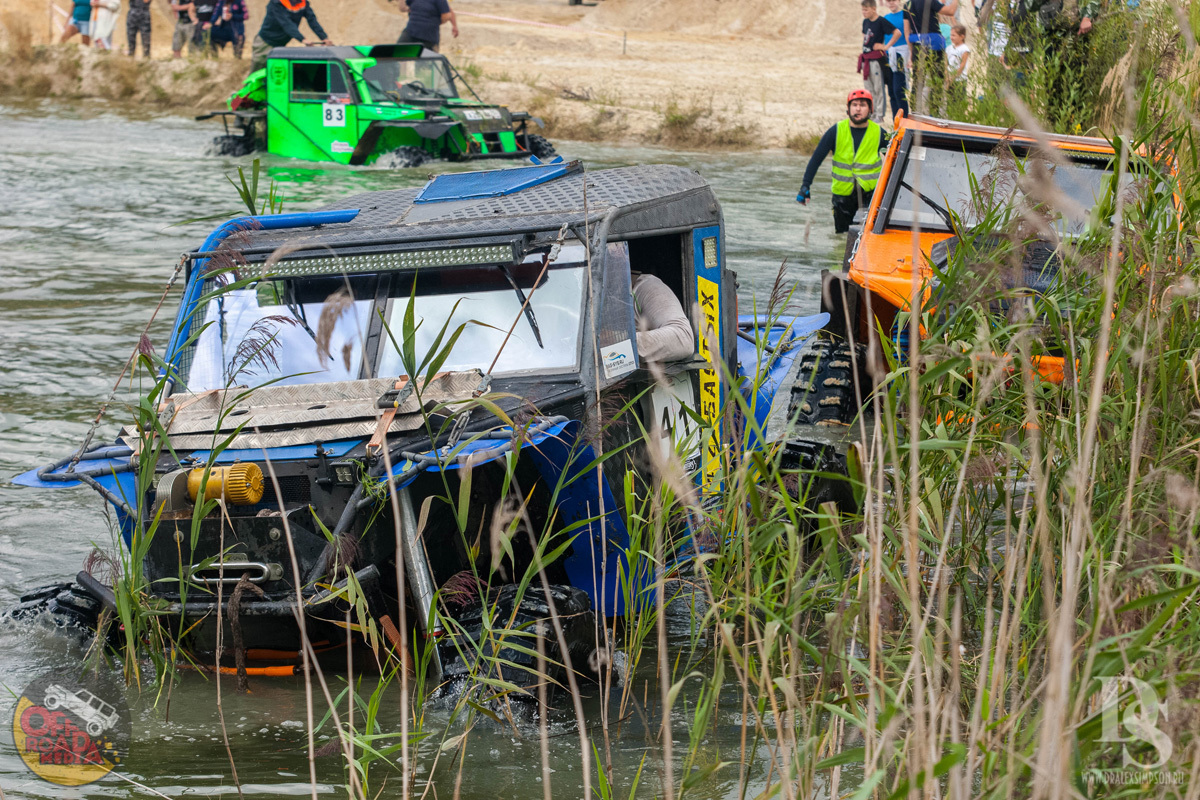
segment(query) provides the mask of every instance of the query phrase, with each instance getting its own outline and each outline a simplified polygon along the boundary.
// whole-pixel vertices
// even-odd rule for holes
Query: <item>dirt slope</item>
[[[454,0],[462,34],[455,40],[443,26],[443,48],[484,98],[537,112],[548,120],[550,135],[572,138],[657,142],[673,146],[751,149],[805,142],[841,116],[846,92],[861,85],[853,70],[860,22],[857,4],[834,7],[831,0],[602,0],[595,6],[568,6],[566,0]],[[0,0],[0,48],[8,51],[0,81],[0,95],[46,96],[115,98],[190,109],[210,105],[237,84],[245,68],[226,51],[217,65],[161,64],[135,68],[79,56],[78,45],[33,49],[56,38],[60,18],[50,4],[69,12],[68,0]],[[311,0],[323,25],[338,44],[366,44],[395,41],[406,20],[388,0]],[[173,17],[165,0],[153,0],[153,58],[169,59]],[[249,38],[257,31],[266,0],[250,0]],[[119,50],[125,46],[124,11],[114,39]]]
[[[790,38],[822,44],[854,44],[861,40],[861,22],[853,3],[834,3],[827,0],[603,0],[583,24],[591,27],[621,30],[678,32],[709,35],[728,34],[761,38]]]

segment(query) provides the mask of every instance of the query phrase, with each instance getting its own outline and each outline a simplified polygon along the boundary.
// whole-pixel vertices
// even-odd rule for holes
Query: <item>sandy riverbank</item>
[[[462,35],[452,40],[445,26],[443,48],[485,98],[537,113],[547,120],[551,137],[661,143],[674,146],[749,149],[803,145],[840,116],[846,91],[861,84],[853,70],[860,23],[857,4],[835,4],[830,0],[603,0],[596,6],[568,6],[565,0],[456,0]],[[97,97],[191,111],[213,106],[238,85],[246,67],[227,53],[218,61],[170,61],[171,21],[165,0],[154,0],[154,62],[134,64],[124,57],[86,52],[76,45],[44,47],[58,27],[50,1],[67,10],[66,0],[0,0],[0,47],[7,48],[0,77],[0,96]],[[388,0],[313,0],[320,19],[337,43],[391,42],[403,27],[403,19]],[[250,32],[256,31],[265,0],[251,0]],[[124,11],[114,40],[124,48]]]

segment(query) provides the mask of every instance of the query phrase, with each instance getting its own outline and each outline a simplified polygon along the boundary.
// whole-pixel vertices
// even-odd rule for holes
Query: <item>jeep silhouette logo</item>
[[[19,697],[13,719],[14,742],[23,761],[39,777],[59,785],[78,786],[99,780],[119,765],[127,754],[131,731],[129,713],[124,704],[122,691],[118,685],[107,687],[91,681],[76,681],[62,675],[47,675],[31,683]]]

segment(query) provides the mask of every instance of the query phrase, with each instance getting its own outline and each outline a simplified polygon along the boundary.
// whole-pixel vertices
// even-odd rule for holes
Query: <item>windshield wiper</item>
[[[899,185],[908,190],[915,196],[931,208],[943,221],[948,229],[953,231],[954,227],[951,215],[945,208],[927,198],[922,194],[918,192],[910,185],[902,180]]]
[[[294,285],[289,283],[284,296],[285,306],[302,328],[312,339],[314,343],[318,342],[317,334],[313,331],[308,322],[306,316],[303,306],[296,298]],[[334,360],[332,352],[330,354],[330,360]]]
[[[518,300],[524,309],[524,313],[536,339],[538,345],[541,349],[545,349],[542,340],[538,324],[531,305],[527,300],[525,294],[512,275],[508,265],[497,265],[507,280],[516,293]]]

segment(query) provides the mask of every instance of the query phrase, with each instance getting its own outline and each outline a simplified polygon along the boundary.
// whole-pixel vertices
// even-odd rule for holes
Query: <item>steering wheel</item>
[[[402,85],[401,90],[415,92],[422,94],[434,94],[419,80],[411,80]]]

